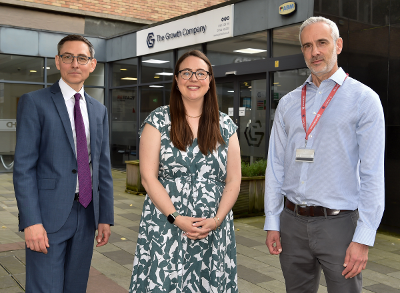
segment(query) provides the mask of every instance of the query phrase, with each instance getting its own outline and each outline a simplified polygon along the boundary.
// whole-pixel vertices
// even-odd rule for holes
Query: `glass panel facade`
[[[96,86],[104,86],[104,75],[105,77],[104,70],[104,63],[100,63],[98,62],[95,69],[89,76],[85,81],[85,85]]]
[[[112,86],[115,87],[120,86],[133,85],[137,83],[137,67],[138,61],[137,57],[132,59],[124,60],[123,61],[115,62],[112,65]]]
[[[56,67],[54,58],[47,58],[47,82],[51,84],[52,84],[60,80],[61,76],[60,72]]]
[[[219,108],[220,111],[231,116],[232,119],[233,117],[234,99],[234,84],[230,82],[226,83],[217,83],[217,93]]]
[[[172,80],[174,68],[173,51],[170,51],[157,54],[143,56],[142,63],[142,70],[141,83],[149,83]]]
[[[240,126],[239,140],[242,160],[251,164],[255,161],[260,159],[264,159],[265,155],[265,145],[268,140],[265,129],[266,99],[267,99],[266,92],[266,80],[252,80],[240,82],[240,107],[245,108],[244,115],[239,112],[239,122]]]
[[[170,89],[166,90],[165,90],[163,85],[158,85],[156,86],[152,86],[142,87],[141,92],[141,99],[140,120],[140,124],[141,124],[153,110],[163,105],[164,94],[168,94]]]
[[[279,57],[288,55],[301,54],[301,48],[299,40],[299,29],[302,24],[297,24],[293,25],[287,26],[281,28],[273,29],[272,53],[272,57]]]
[[[214,42],[207,44],[207,56],[213,66],[220,65],[244,62],[258,60],[267,58],[267,52],[268,32],[264,31],[258,33],[245,35]]]
[[[102,104],[104,104],[104,88],[93,88],[85,87],[85,92],[98,101]]]
[[[285,95],[299,86],[302,85],[311,73],[307,67],[303,69],[299,69],[284,71],[275,72],[272,76],[271,97],[271,113],[270,111],[271,126],[272,128],[272,122],[274,119],[276,109],[280,99]]]
[[[170,95],[172,83],[167,83],[169,84],[164,84],[163,93],[165,97],[165,103],[163,104],[168,105],[169,105],[170,97]]]
[[[136,159],[137,142],[136,141],[137,127],[136,88],[127,88],[123,89],[116,89],[112,90],[111,131],[111,162],[113,167],[121,167],[125,166],[125,161]]]
[[[192,50],[197,50],[202,51],[202,47],[201,44],[197,44],[199,45],[188,46],[188,47],[178,49],[178,55],[177,59],[178,59],[185,53]]]
[[[34,57],[27,57],[23,56],[11,55],[0,54],[0,80],[32,82],[44,82],[44,58]]]
[[[0,172],[10,172],[12,169],[12,165],[16,142],[16,123],[17,107],[19,99],[23,94],[43,88],[44,87],[39,85],[17,84],[0,83],[0,154]]]

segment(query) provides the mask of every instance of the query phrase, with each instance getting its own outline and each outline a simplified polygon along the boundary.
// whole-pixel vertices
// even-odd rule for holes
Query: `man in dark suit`
[[[61,74],[61,79],[50,87],[25,94],[19,100],[17,116],[17,141],[15,153],[14,178],[14,186],[19,212],[19,229],[25,233],[26,249],[26,292],[33,293],[47,292],[52,293],[82,293],[86,291],[93,248],[93,240],[97,229],[97,246],[106,245],[111,234],[109,225],[113,225],[113,188],[110,161],[108,120],[106,107],[84,92],[83,83],[97,66],[92,44],[82,36],[68,35],[58,43],[58,54],[55,58],[56,65]]]

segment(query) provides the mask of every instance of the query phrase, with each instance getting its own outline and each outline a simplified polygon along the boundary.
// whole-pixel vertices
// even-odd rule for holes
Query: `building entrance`
[[[267,91],[266,74],[258,74],[256,75],[251,75],[228,77],[217,79],[217,93],[219,101],[220,110],[229,115],[238,126],[238,134],[241,150],[242,160],[252,163],[254,160],[265,158],[265,148],[266,138],[270,134],[265,132],[267,128],[265,124],[267,118],[269,108]]]

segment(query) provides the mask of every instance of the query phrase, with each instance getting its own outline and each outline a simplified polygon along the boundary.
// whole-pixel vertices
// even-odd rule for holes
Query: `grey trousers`
[[[353,235],[356,227],[358,216],[357,211],[340,214],[336,216],[318,217],[307,217],[296,215],[296,213],[285,208],[281,214],[280,219],[282,252],[280,255],[280,261],[286,285],[286,291],[289,293],[316,293],[318,289],[321,271],[321,268],[324,273],[329,293],[359,293],[362,289],[362,276],[360,274],[353,278],[347,279],[341,274],[344,269],[343,265],[347,249],[352,240]]]

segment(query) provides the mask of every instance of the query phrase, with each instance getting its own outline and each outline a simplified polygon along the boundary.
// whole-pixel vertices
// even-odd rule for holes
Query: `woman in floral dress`
[[[132,274],[130,289],[130,293],[153,292],[200,292],[233,293],[237,292],[236,246],[234,231],[232,209],[239,193],[241,176],[239,141],[236,132],[237,127],[227,115],[218,111],[215,80],[213,76],[211,64],[205,55],[199,51],[195,50],[184,54],[176,63],[170,99],[170,105],[157,108],[147,117],[142,126],[140,145],[140,169],[143,185],[148,193],[144,203]]]

